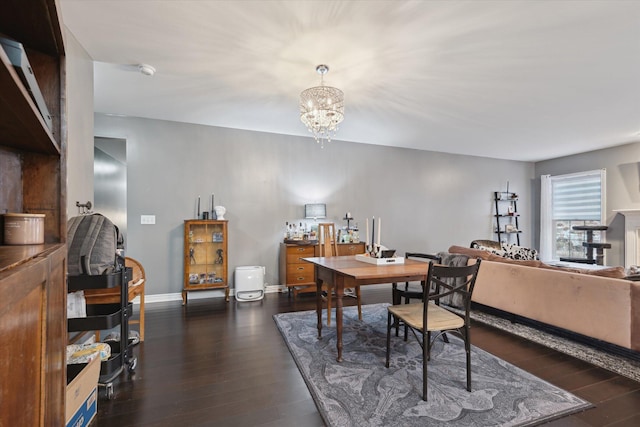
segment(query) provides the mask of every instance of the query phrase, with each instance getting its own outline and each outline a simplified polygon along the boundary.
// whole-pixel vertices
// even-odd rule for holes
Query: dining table
[[[322,285],[327,283],[329,291],[333,290],[336,303],[335,305],[337,361],[343,362],[342,352],[343,348],[342,336],[343,330],[343,299],[345,290],[359,286],[389,283],[391,289],[391,283],[414,281],[426,281],[428,265],[424,262],[407,259],[402,263],[387,263],[378,265],[363,261],[357,260],[355,256],[334,256],[332,257],[315,257],[303,258],[304,261],[314,264],[317,290],[316,291],[316,300],[318,339],[322,339],[322,309],[323,305],[322,292]]]

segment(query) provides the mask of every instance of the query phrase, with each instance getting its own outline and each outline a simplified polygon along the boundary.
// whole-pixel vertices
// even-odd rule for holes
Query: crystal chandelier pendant
[[[334,138],[340,124],[344,118],[344,93],[339,89],[324,85],[323,77],[329,70],[328,66],[324,65],[317,65],[316,70],[321,76],[321,82],[320,86],[312,87],[301,92],[300,99],[300,119],[306,125],[308,129],[313,135],[317,143],[324,147],[324,141],[329,142]]]

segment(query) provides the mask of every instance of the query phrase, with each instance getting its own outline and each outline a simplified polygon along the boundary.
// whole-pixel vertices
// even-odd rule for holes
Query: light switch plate
[[[141,215],[141,224],[146,225],[152,225],[156,223],[156,219],[155,215]]]

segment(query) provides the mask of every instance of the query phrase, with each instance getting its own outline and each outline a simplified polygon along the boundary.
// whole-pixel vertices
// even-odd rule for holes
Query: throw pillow
[[[524,247],[513,244],[502,243],[502,250],[504,251],[507,258],[519,260],[538,260],[538,252],[537,250]]]
[[[504,250],[498,249],[491,247],[479,245],[478,249],[487,251],[495,255],[506,258],[507,254]]]

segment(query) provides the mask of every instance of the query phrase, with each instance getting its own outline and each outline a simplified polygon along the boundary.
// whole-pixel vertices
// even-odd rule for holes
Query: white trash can
[[[264,285],[265,267],[261,266],[240,266],[235,268],[235,297],[238,302],[261,300],[264,296]]]

